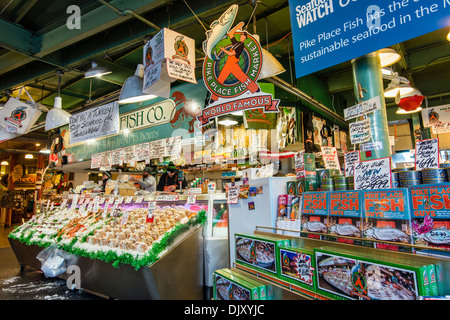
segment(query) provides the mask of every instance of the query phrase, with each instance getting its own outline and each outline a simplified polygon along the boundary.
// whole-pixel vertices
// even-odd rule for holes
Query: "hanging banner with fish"
[[[395,189],[366,190],[362,192],[363,206],[363,217],[364,225],[363,238],[410,244],[412,244],[410,212],[410,195],[407,188],[399,188]],[[406,251],[410,252],[412,248],[377,242],[370,245],[376,248],[380,248],[397,251]]]
[[[232,5],[219,18],[210,25],[211,29],[206,32],[207,39],[203,42],[203,50],[206,55],[203,66],[203,76],[204,82],[210,94],[209,100],[201,115],[197,117],[203,127],[216,117],[238,111],[261,109],[266,113],[278,112],[279,100],[272,98],[272,94],[262,92],[257,82],[262,66],[262,49],[256,37],[241,28],[245,25],[242,21],[232,28],[238,9],[238,5]]]
[[[411,187],[411,212],[412,228],[414,244],[424,246],[433,247],[450,250],[450,183],[435,184],[416,186]]]

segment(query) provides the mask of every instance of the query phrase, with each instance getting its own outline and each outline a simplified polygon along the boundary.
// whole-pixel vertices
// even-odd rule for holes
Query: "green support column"
[[[381,71],[381,67],[379,55],[375,52],[352,60],[353,75],[353,79],[355,95],[358,103],[368,100],[379,95],[380,99],[381,109],[374,111],[366,116],[370,118],[371,126],[372,138],[371,142],[375,143],[380,142],[382,147],[379,149],[370,150],[369,152],[363,151],[361,153],[361,159],[362,161],[382,158],[391,156],[391,153],[389,141],[389,135],[384,94],[384,90]]]

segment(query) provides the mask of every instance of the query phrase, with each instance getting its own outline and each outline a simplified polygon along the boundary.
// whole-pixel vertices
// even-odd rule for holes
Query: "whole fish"
[[[305,223],[304,222],[303,227],[312,232],[319,232],[325,229],[325,230],[327,229],[326,225],[319,221],[309,221]]]
[[[369,236],[379,240],[383,240],[390,241],[397,240],[401,238],[408,238],[409,236],[404,232],[398,229],[394,228],[387,226],[389,227],[372,227],[365,231],[365,237]]]
[[[211,30],[206,31],[206,40],[202,43],[203,50],[209,59],[213,59],[212,54],[215,47],[223,38],[228,32],[235,19],[238,9],[238,5],[232,5],[221,15],[219,19],[214,21],[210,26]]]
[[[330,232],[338,234],[338,235],[349,236],[357,234],[361,232],[360,229],[355,226],[348,223],[343,223],[345,224],[336,224],[331,226],[330,228]]]
[[[450,230],[443,226],[444,227],[437,228],[430,231],[423,235],[423,238],[427,241],[434,244],[449,244],[450,242]]]

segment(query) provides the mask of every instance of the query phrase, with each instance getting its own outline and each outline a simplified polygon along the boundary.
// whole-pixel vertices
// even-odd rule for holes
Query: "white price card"
[[[186,203],[189,204],[194,204],[196,201],[196,197],[198,196],[194,195],[188,195]]]
[[[136,199],[135,203],[141,203],[143,201],[144,197],[145,196],[138,196]]]
[[[156,201],[149,201],[148,204],[147,215],[146,222],[149,223],[153,223],[154,217],[154,213],[156,206]]]

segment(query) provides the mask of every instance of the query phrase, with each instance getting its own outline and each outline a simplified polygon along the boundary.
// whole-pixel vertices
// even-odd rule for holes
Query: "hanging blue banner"
[[[445,27],[450,26],[450,0],[379,0],[370,2],[365,0],[289,0],[290,16],[293,39],[296,76],[298,78],[326,68],[407,40]]]

